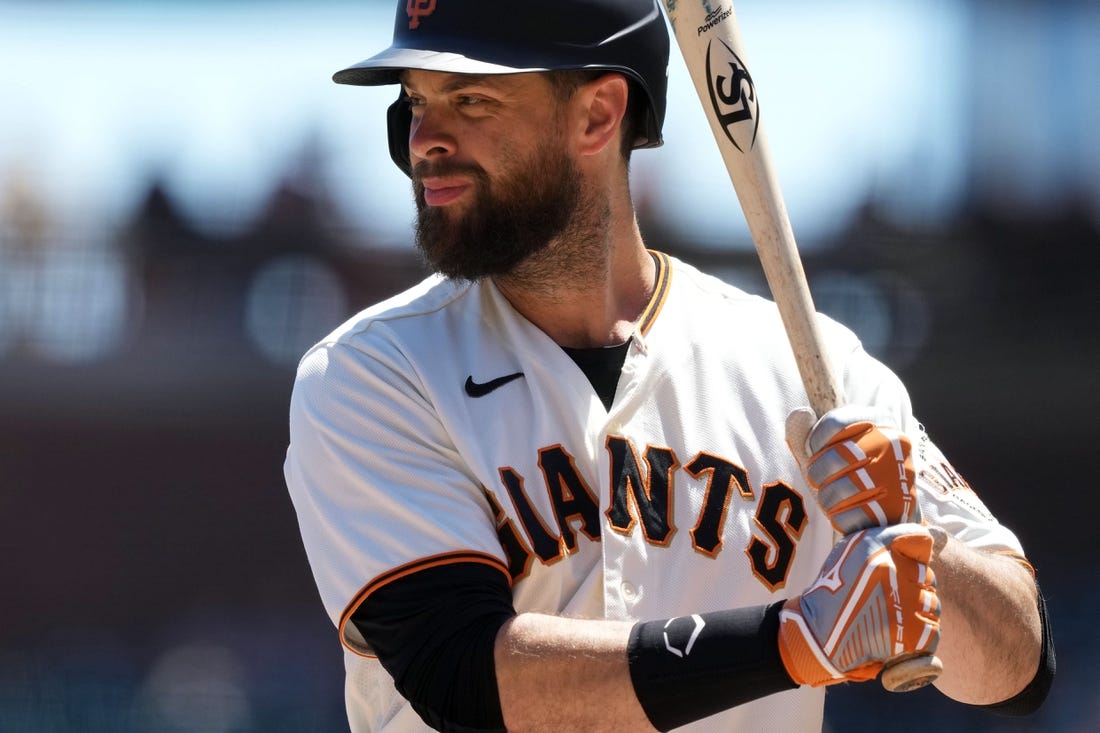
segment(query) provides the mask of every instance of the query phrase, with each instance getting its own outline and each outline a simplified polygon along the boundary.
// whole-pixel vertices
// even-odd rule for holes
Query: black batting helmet
[[[407,68],[457,73],[502,74],[536,71],[589,69],[622,72],[645,97],[645,106],[636,132],[635,149],[662,145],[661,131],[665,115],[669,38],[658,0],[398,0],[391,47],[332,76],[336,83],[359,85],[399,84],[398,73]],[[410,174],[409,135],[411,116],[403,94],[387,113],[390,155],[402,170]]]

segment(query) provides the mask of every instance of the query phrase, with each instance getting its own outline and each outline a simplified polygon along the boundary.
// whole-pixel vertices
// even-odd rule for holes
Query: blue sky
[[[226,226],[252,216],[305,136],[313,134],[330,165],[327,182],[350,219],[375,241],[405,243],[412,212],[407,180],[388,160],[383,112],[394,96],[392,90],[339,86],[330,81],[331,73],[388,45],[393,15],[391,2],[35,2],[0,2],[0,184],[15,170],[21,171],[71,226],[124,220],[144,191],[150,170],[160,170],[185,208]],[[739,2],[737,10],[777,169],[797,237],[810,244],[840,224],[871,189],[888,201],[906,202],[899,215],[921,216],[942,214],[962,185],[963,113],[959,74],[963,24],[958,3],[948,0],[803,2]],[[635,190],[647,192],[660,212],[715,246],[747,238],[738,205],[683,64],[674,46],[664,148],[634,156]],[[934,106],[925,92],[930,79],[935,79]]]

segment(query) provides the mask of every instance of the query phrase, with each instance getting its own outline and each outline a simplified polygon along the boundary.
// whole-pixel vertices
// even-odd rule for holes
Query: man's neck
[[[531,278],[496,277],[493,282],[514,308],[563,347],[580,348],[616,345],[629,339],[653,292],[656,274],[656,267],[642,240],[632,216],[629,225],[614,235],[599,257],[593,257],[575,267],[540,272],[537,283],[526,282]]]

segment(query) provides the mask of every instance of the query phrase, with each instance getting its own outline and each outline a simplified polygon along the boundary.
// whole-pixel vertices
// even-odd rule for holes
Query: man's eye
[[[481,103],[483,100],[479,97],[464,95],[458,98],[459,104],[465,106],[475,105]]]

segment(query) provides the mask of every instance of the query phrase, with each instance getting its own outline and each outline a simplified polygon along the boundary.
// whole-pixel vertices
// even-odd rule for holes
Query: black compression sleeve
[[[636,696],[654,727],[661,731],[667,731],[755,699],[797,687],[786,672],[778,650],[778,638],[780,604],[715,612],[636,624],[632,629],[628,649],[629,667]]]
[[[1031,714],[1038,710],[1046,698],[1052,684],[1056,669],[1055,649],[1044,598],[1040,590],[1038,597],[1038,607],[1042,630],[1042,645],[1041,656],[1037,671],[1031,682],[1019,693],[1010,699],[994,704],[979,707],[1001,715],[1012,716],[1022,716]]]
[[[479,563],[461,563],[423,569],[385,585],[367,597],[350,619],[374,650],[382,666],[392,675],[396,687],[429,726],[448,733],[503,733],[504,727],[496,681],[493,653],[496,634],[507,619],[514,615],[508,578],[499,570]]]

